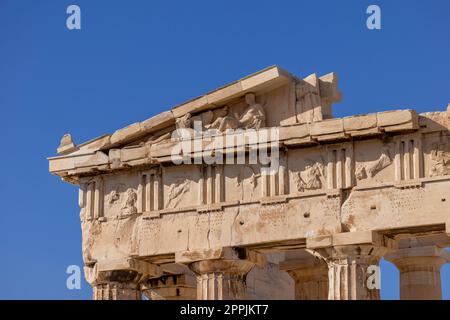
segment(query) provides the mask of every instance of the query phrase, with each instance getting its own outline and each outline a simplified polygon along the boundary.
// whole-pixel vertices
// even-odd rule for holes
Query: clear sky
[[[0,0],[0,107],[2,120],[0,246],[0,298],[51,299],[69,299],[90,298],[90,287],[83,281],[81,290],[67,290],[65,269],[70,265],[81,265],[81,235],[76,188],[49,174],[46,157],[55,155],[60,138],[67,132],[71,133],[76,144],[152,116],[177,104],[273,64],[280,66],[301,77],[315,72],[321,75],[333,71],[339,74],[344,100],[334,108],[335,117],[402,108],[415,108],[418,112],[444,110],[450,101],[450,0],[418,1],[347,0],[343,1],[244,1],[240,0],[142,1],[59,0],[49,1]],[[392,265],[382,262],[382,298],[395,299],[399,296],[398,273]],[[368,30],[366,26],[366,9],[371,3],[381,6],[381,30]],[[81,30],[67,30],[66,25],[66,9],[72,3],[81,7]],[[450,265],[442,269],[443,296],[450,300]]]

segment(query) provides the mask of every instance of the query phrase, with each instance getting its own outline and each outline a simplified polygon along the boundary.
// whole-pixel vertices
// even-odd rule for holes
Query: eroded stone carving
[[[231,115],[230,112],[228,105],[223,108],[219,110],[221,110],[221,112],[219,115],[212,124],[211,123],[210,129],[216,129],[220,131],[220,132],[224,132],[230,129],[236,129],[240,126],[237,115]]]
[[[80,185],[80,206],[87,213],[82,215],[83,257],[87,272],[86,276],[96,292],[95,299],[137,297],[148,277],[182,273],[177,270],[180,264],[192,265],[199,278],[200,297],[246,297],[242,293],[247,285],[246,270],[254,264],[254,254],[267,251],[284,251],[279,259],[286,253],[306,245],[307,253],[327,263],[324,277],[329,276],[329,298],[377,298],[376,294],[369,294],[364,270],[377,263],[383,245],[401,248],[392,242],[420,233],[420,245],[429,241],[447,241],[450,234],[448,208],[449,180],[422,177],[424,166],[431,176],[450,174],[450,149],[445,145],[432,147],[437,138],[447,139],[447,113],[440,112],[431,118],[421,117],[421,123],[413,110],[401,110],[322,121],[305,124],[302,117],[307,110],[296,108],[296,98],[306,105],[319,102],[312,114],[328,119],[331,109],[328,105],[338,97],[335,76],[307,79],[314,89],[295,92],[295,87],[300,81],[290,76],[273,78],[272,74],[244,81],[241,91],[236,91],[236,85],[195,102],[175,108],[151,121],[154,127],[141,122],[119,130],[115,133],[81,145],[63,156],[50,158],[50,171],[70,182]],[[260,165],[249,166],[228,164],[205,167],[198,165],[176,166],[170,160],[173,143],[164,140],[172,136],[177,118],[176,128],[192,130],[193,121],[200,120],[203,128],[225,131],[232,128],[259,128],[266,125],[280,128],[280,146],[283,150],[277,175],[260,175]],[[315,293],[318,288],[310,261],[300,253],[286,260],[288,270],[295,270],[295,285]],[[395,159],[393,147],[380,150],[387,139],[407,143]],[[397,183],[408,171],[419,171],[421,187],[415,182]],[[360,180],[371,177],[354,190],[355,158],[360,162],[356,174]],[[265,297],[277,297],[270,282],[263,282]],[[239,98],[251,90],[258,94],[258,105],[250,94],[246,104]],[[429,268],[424,261],[430,261],[428,253],[425,259],[419,258],[411,267]],[[424,280],[440,277],[435,268]],[[176,287],[174,297],[183,297],[183,288]],[[431,150],[431,155],[424,158],[423,150]],[[166,282],[159,291],[167,294]],[[233,154],[240,149],[229,149],[226,154]],[[428,232],[431,239],[421,242]],[[132,256],[136,263],[126,264]],[[265,146],[258,146],[259,152],[264,151]],[[294,292],[291,286],[282,290]],[[411,292],[419,291],[411,284]],[[270,280],[270,274],[260,278]],[[441,290],[437,280],[433,285]],[[260,97],[268,100],[266,106]],[[309,284],[300,283],[300,277]],[[104,198],[103,189],[109,193]]]
[[[169,188],[168,195],[167,208],[173,208],[177,207],[181,200],[181,196],[187,192],[189,191],[189,181],[185,179],[177,179]]]
[[[366,165],[362,164],[358,164],[355,171],[356,179],[361,180],[368,178],[372,178],[379,172],[388,166],[392,163],[390,152],[390,146],[383,146],[381,154],[379,158],[374,162]]]
[[[132,189],[128,189],[126,192],[125,202],[122,208],[121,214],[124,215],[130,215],[135,214],[137,213],[137,209],[135,205],[137,201],[137,196],[136,192]]]
[[[245,95],[246,103],[250,106],[244,111],[239,120],[239,123],[242,128],[249,129],[255,129],[257,130],[265,126],[265,113],[263,108],[260,104],[256,102],[254,93],[249,93]]]
[[[318,86],[314,86],[306,82],[297,85],[296,89],[297,107],[302,114],[302,122],[309,123],[315,121],[322,120],[321,114],[320,117],[316,111],[316,116],[314,113],[314,109],[320,106],[321,100],[320,102],[320,97],[319,93]]]
[[[61,139],[59,147],[57,148],[57,152],[61,154],[64,153],[69,152],[76,149],[75,145],[73,142],[71,134],[64,134],[62,138]]]
[[[304,171],[294,173],[294,181],[296,185],[298,191],[303,192],[306,190],[312,190],[321,189],[324,182],[324,167],[322,158],[319,162],[314,162],[310,159],[306,159],[307,164]]]
[[[239,128],[248,129],[253,129],[257,130],[265,126],[265,112],[263,106],[256,102],[256,97],[254,93],[247,93],[245,96],[245,100],[248,106],[241,115],[237,114],[231,114],[230,109],[227,105],[221,108],[212,111],[210,110],[204,112],[198,115],[193,116],[189,113],[177,119],[176,120],[176,129],[192,129],[196,122],[200,122],[202,126],[202,129],[215,129],[221,132],[224,132],[230,129],[235,129]]]
[[[295,90],[297,115],[299,123],[310,123],[327,119],[332,118],[332,103],[341,101],[342,94],[338,88],[338,77],[334,72],[318,78],[316,74],[312,74],[297,83]]]
[[[448,145],[443,143],[441,144],[436,144],[430,154],[431,159],[433,162],[432,166],[429,171],[429,174],[431,177],[436,176],[442,176],[450,174],[450,155],[448,151],[445,150],[448,149]]]
[[[73,142],[71,134],[64,134],[60,142],[60,146],[59,146],[60,148],[68,145],[73,144]]]
[[[355,175],[357,179],[358,180],[362,180],[367,178],[367,173],[365,168],[364,165],[358,164],[356,167],[355,171]]]
[[[121,197],[121,193],[123,193],[125,189],[125,185],[123,184],[116,184],[114,187],[114,188],[107,197],[108,200],[107,201],[110,207],[111,206],[112,206],[119,202],[119,201]]]
[[[183,116],[175,120],[177,129],[186,129],[191,128],[192,124],[192,120],[191,119],[192,117],[190,113],[188,113]]]
[[[113,190],[110,196],[109,203],[109,204],[113,204],[117,202],[120,198],[120,193],[119,193],[115,190]]]
[[[250,165],[242,165],[241,169],[237,178],[236,184],[236,188],[237,187],[241,189],[241,200],[243,200],[245,195],[244,194],[244,193],[245,186],[249,186],[251,191],[250,196],[248,197],[253,198],[256,188],[258,184],[258,179],[261,175],[258,171],[257,169]],[[251,175],[249,177],[246,173],[251,171]]]
[[[227,127],[226,126],[228,125],[226,120],[225,122],[224,120],[228,115],[229,117],[229,106],[225,105],[225,106],[219,109],[215,109],[212,113],[211,122],[207,123],[203,122],[204,126],[208,129],[216,129],[222,132],[226,131],[228,129],[233,129],[237,126],[237,122],[231,123],[229,123],[234,125]],[[233,124],[236,123],[236,125]]]

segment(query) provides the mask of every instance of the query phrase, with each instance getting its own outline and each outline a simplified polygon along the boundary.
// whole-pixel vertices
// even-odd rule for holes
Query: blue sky
[[[78,143],[147,118],[186,100],[276,63],[300,77],[316,72],[321,75],[333,71],[339,73],[344,100],[334,108],[335,117],[402,108],[415,108],[418,112],[444,110],[449,102],[450,66],[450,0],[418,1],[366,1],[362,0],[346,1],[239,1],[235,0],[183,1],[68,1],[60,0],[48,1],[0,0],[0,105],[3,137],[0,164],[2,168],[0,230],[1,271],[0,298],[47,299],[71,299],[90,298],[90,289],[84,281],[81,290],[66,290],[67,265],[81,265],[81,237],[76,188],[49,174],[46,157],[55,155],[60,138],[68,131]],[[392,265],[382,262],[382,298],[398,299],[398,273]],[[366,28],[366,9],[369,4],[378,4],[382,11],[382,29],[371,31]],[[66,7],[74,3],[81,7],[82,29],[69,31],[66,27]],[[450,265],[442,269],[443,296],[450,300]]]

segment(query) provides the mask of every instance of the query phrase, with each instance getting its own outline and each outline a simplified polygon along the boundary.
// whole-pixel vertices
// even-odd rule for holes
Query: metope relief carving
[[[373,178],[374,176],[385,168],[392,164],[393,160],[392,159],[390,150],[392,146],[387,145],[382,147],[380,157],[375,161],[368,163],[363,163],[365,164],[360,163],[356,165],[355,175],[358,180],[363,180],[369,178]]]
[[[298,191],[303,192],[309,190],[314,190],[321,189],[325,182],[325,177],[323,161],[322,157],[319,161],[315,162],[309,159],[305,160],[307,164],[304,170],[299,172],[295,172],[293,176],[294,182]]]
[[[444,143],[439,144],[435,144],[434,148],[431,150],[430,157],[432,161],[431,167],[429,171],[429,177],[450,175],[450,153],[446,150],[448,150],[448,145]]]
[[[106,197],[107,204],[108,210],[111,215],[115,215],[120,217],[124,217],[139,213],[136,206],[137,200],[137,193],[131,188],[127,188],[125,184],[119,183],[115,184],[110,192]]]
[[[137,193],[132,189],[128,189],[126,192],[124,204],[122,207],[122,216],[132,215],[137,213],[136,203],[137,201]]]
[[[107,197],[107,202],[109,206],[110,207],[120,202],[121,194],[126,189],[124,184],[116,184],[113,189]]]
[[[176,179],[170,186],[168,190],[168,198],[166,206],[166,208],[177,208],[182,199],[183,194],[187,193],[189,191],[190,187],[190,182],[184,178],[179,178],[181,179]]]
[[[243,200],[247,199],[248,200],[253,199],[256,195],[256,189],[258,185],[258,180],[261,176],[259,170],[256,166],[246,165],[241,165],[235,186],[240,190],[240,199]]]

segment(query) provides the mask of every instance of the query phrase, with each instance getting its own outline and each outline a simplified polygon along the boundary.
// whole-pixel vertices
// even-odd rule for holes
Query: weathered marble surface
[[[178,298],[182,291],[188,299],[196,289],[199,297],[268,297],[267,286],[279,297],[324,297],[322,276],[313,269],[328,266],[334,285],[344,280],[331,275],[335,269],[349,267],[333,256],[344,256],[357,264],[375,263],[388,251],[397,250],[399,240],[442,235],[432,244],[440,248],[447,246],[450,232],[450,124],[449,111],[418,114],[413,110],[397,110],[332,119],[332,104],[341,100],[337,76],[333,73],[320,77],[313,75],[300,79],[277,67],[271,67],[148,119],[79,145],[75,144],[69,134],[64,136],[58,149],[59,156],[49,158],[50,172],[79,187],[80,218],[83,235],[83,255],[87,277],[94,288],[95,298],[126,298],[138,296],[141,291],[150,298]],[[233,134],[230,130],[245,130],[240,134],[270,132],[274,127],[277,137],[270,136],[264,144],[250,145],[244,140],[236,141],[235,146],[219,149],[226,156],[243,150],[248,155],[243,164],[195,162]],[[305,282],[299,272],[305,268],[280,261],[267,262],[267,255],[288,250],[307,250],[325,263],[306,272],[322,282]],[[216,135],[202,138],[200,151],[193,147],[183,155],[193,162],[176,166],[171,153],[180,143],[183,132],[198,132],[195,123],[200,123],[200,130],[216,129]],[[266,175],[262,164],[249,162],[250,150],[265,150],[274,145],[280,150],[280,166],[275,175]],[[330,283],[329,298],[378,298],[361,287],[355,291],[334,292]],[[171,276],[172,284],[166,286],[154,279]],[[197,136],[182,142],[193,146],[201,138]],[[356,257],[354,251],[363,252],[377,257]],[[113,270],[122,272],[126,281],[116,279]],[[178,292],[173,279],[182,279]],[[316,288],[314,295],[304,288]],[[196,284],[188,279],[197,277]],[[206,287],[201,293],[198,285]],[[443,258],[434,265],[442,265]],[[280,262],[284,271],[277,269]],[[230,274],[230,267],[237,273]]]

